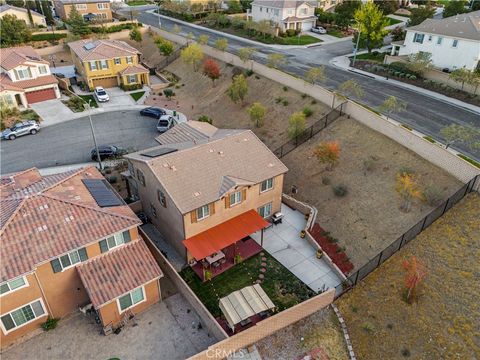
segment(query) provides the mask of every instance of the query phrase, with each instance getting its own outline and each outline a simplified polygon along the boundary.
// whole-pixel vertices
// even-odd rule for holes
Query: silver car
[[[17,123],[11,128],[4,130],[1,135],[1,139],[15,140],[17,137],[30,134],[35,135],[40,129],[40,125],[35,121],[31,120]]]
[[[160,117],[157,124],[157,130],[161,133],[165,132],[177,124],[176,120],[173,116],[169,115],[164,115]]]

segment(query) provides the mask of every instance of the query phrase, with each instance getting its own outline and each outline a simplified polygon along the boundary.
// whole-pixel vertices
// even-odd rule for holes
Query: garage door
[[[118,86],[117,77],[107,77],[109,78],[105,78],[95,79],[93,81],[93,85],[94,87],[101,86],[105,88],[109,88]]]
[[[27,99],[28,104],[29,103],[35,103],[56,98],[55,92],[53,88],[47,88],[49,89],[45,89],[34,91],[28,92],[25,94]]]

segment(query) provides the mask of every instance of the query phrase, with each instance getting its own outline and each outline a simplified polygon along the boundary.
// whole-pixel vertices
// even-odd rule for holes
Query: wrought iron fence
[[[334,109],[325,115],[319,120],[312,125],[294,138],[288,141],[272,152],[279,158],[281,158],[293,150],[300,145],[309,140],[315,135],[319,132],[325,128],[343,114],[343,107],[345,103],[342,103]]]
[[[340,296],[347,291],[355,286],[360,281],[364,279],[369,274],[378,267],[406,244],[428,227],[435,221],[442,216],[452,207],[462,199],[469,193],[473,191],[477,180],[480,180],[480,175],[477,175],[459,189],[444,202],[437,207],[388,246],[354,273],[349,276],[346,281],[336,287],[336,297]]]
[[[188,45],[184,45],[179,48],[175,50],[169,55],[167,56],[163,59],[157,64],[156,63],[156,68],[157,70],[161,70],[180,57],[181,51]]]

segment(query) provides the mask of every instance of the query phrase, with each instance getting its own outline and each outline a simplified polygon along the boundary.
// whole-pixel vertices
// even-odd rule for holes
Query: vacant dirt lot
[[[299,359],[308,354],[312,354],[312,359],[325,360],[348,360],[346,344],[336,316],[332,309],[329,307],[318,312],[309,317],[287,327],[262,340],[256,344],[258,350],[264,360],[291,359]]]
[[[191,66],[185,65],[180,58],[165,68],[181,78],[174,90],[176,94],[174,99],[178,104],[177,110],[186,114],[189,119],[196,120],[202,115],[207,115],[213,119],[213,125],[222,128],[248,128],[253,130],[270,148],[274,149],[289,139],[286,132],[288,125],[288,119],[293,112],[300,111],[307,106],[314,112],[307,120],[308,125],[313,123],[330,110],[325,106],[319,103],[312,103],[312,98],[288,88],[284,88],[279,84],[270,80],[254,75],[247,78],[249,87],[247,96],[243,104],[234,104],[226,94],[227,89],[230,85],[234,74],[238,69],[220,63],[222,76],[213,87],[211,80],[202,74],[201,70],[194,72]],[[264,126],[260,128],[255,128],[248,115],[247,108],[254,102],[260,102],[268,109]]]
[[[347,254],[356,268],[363,265],[431,211],[434,208],[421,201],[415,202],[409,214],[399,210],[400,198],[395,190],[397,173],[401,169],[413,172],[418,179],[418,183],[426,187],[434,184],[442,198],[446,198],[459,188],[462,184],[447,173],[393,141],[351,119],[340,118],[307,143],[301,146],[282,159],[289,169],[286,178],[284,191],[288,193],[294,184],[299,190],[297,198],[313,205],[318,209],[317,222],[336,239],[341,247],[345,247]],[[325,165],[319,163],[313,155],[314,149],[321,141],[338,141],[341,148],[340,160],[332,172],[325,170]],[[343,197],[334,196],[333,187],[338,185],[346,186],[348,193]],[[368,161],[371,170],[365,168],[364,161]],[[323,182],[331,182],[325,186]]]
[[[160,61],[164,59],[164,57],[159,51],[156,45],[153,40],[152,34],[148,32],[142,34],[142,42],[138,43],[132,40],[127,37],[121,40],[126,42],[133,47],[137,48],[141,53],[141,61],[149,65],[149,66],[153,66],[157,65]]]
[[[51,67],[52,66],[54,62],[56,67],[62,66],[73,65],[71,54],[69,50],[65,50],[65,51],[58,52],[50,55],[44,55],[41,57],[45,60],[49,61]]]
[[[479,263],[480,249],[480,196],[476,193],[471,193],[442,217],[409,243],[372,273],[361,283],[336,301],[345,319],[352,341],[358,359],[422,359],[426,360],[449,359],[480,359],[480,305],[478,294],[480,287],[480,267]],[[402,267],[402,260],[415,256],[425,267],[427,275],[419,287],[418,301],[412,304],[407,304],[402,297],[405,272]]]

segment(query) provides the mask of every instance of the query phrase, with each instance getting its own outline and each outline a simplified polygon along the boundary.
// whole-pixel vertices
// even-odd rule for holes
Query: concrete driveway
[[[113,334],[108,336],[100,335],[100,328],[91,317],[86,317],[80,313],[60,322],[57,329],[49,332],[43,332],[29,340],[6,351],[1,355],[2,360],[13,360],[22,359],[26,360],[95,359],[104,360],[112,358],[129,359],[153,359],[166,360],[185,359],[205,349],[217,341],[214,337],[209,335],[204,328],[198,329],[199,319],[198,315],[183,297],[178,293],[156,304],[136,317],[137,327],[130,323],[117,335]]]
[[[135,105],[135,101],[130,95],[130,94],[118,87],[113,87],[115,88],[110,88],[106,89],[107,92],[110,98],[108,102],[101,103],[97,102],[100,108],[110,109],[115,108],[122,106]],[[138,90],[133,92],[141,91],[145,91],[143,90]]]
[[[61,99],[55,99],[51,100],[35,103],[30,105],[33,110],[43,119],[42,126],[48,126],[60,123],[69,120],[74,116],[74,112],[71,111],[67,106],[62,103]]]
[[[300,231],[304,229],[306,224],[305,218],[303,214],[283,204],[281,211],[284,215],[282,223],[264,230],[264,239],[263,246],[271,255],[309,287],[316,292],[330,288],[334,288],[341,283],[341,280],[324,260],[316,258],[316,251],[306,239],[300,238]],[[260,244],[260,233],[256,233],[250,236]]]

